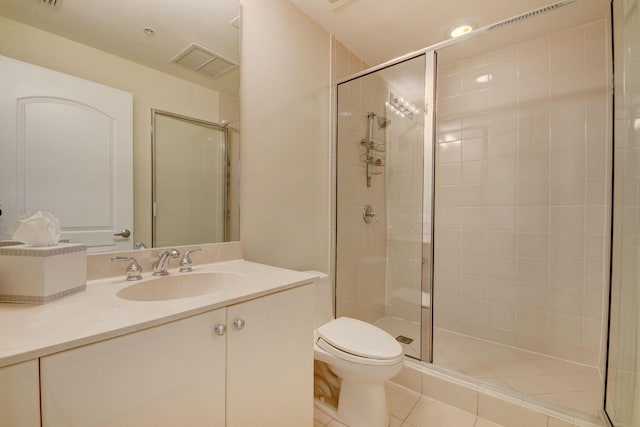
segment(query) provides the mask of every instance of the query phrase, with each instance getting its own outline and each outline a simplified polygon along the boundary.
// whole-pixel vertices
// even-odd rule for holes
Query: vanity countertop
[[[160,301],[133,301],[120,298],[116,294],[123,288],[152,279],[151,273],[145,273],[141,281],[125,281],[125,275],[87,282],[87,290],[44,305],[29,305],[0,303],[0,367],[13,364],[130,333],[176,320],[313,282],[315,275],[254,263],[241,259],[194,266],[193,273],[179,273],[177,269],[168,271],[176,276],[208,272],[224,272],[242,276],[242,284],[225,288],[218,292],[198,296]]]

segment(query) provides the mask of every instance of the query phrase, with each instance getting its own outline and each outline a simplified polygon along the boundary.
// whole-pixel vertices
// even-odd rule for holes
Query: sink
[[[195,273],[175,274],[151,279],[143,282],[137,283],[122,289],[117,293],[118,297],[129,300],[138,301],[160,301],[185,298],[204,295],[225,291],[241,284],[244,279],[240,276],[232,273],[214,272],[209,272],[205,273]]]

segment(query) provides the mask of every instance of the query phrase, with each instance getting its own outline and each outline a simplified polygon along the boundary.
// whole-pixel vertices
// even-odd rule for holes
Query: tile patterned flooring
[[[527,351],[450,332],[436,328],[434,340],[434,363],[438,366],[462,373],[551,403],[591,415],[596,415],[601,405],[602,380],[597,368],[570,362]]]
[[[601,393],[603,389],[602,379],[597,368],[551,357],[435,328],[434,333],[434,364],[481,380],[511,390],[548,402],[553,406],[559,406],[582,412],[589,415],[597,415],[602,401]],[[392,317],[385,316],[374,323],[393,336],[403,335],[415,339],[410,345],[402,344],[406,354],[417,357],[420,347],[419,324]]]
[[[390,416],[390,427],[500,427],[499,425],[477,417],[453,407],[398,386],[387,384],[387,398]],[[333,418],[328,414],[316,407],[314,411],[314,427],[348,427]]]

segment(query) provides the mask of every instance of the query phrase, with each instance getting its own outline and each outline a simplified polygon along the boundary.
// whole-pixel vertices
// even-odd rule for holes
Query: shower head
[[[391,120],[383,116],[378,116],[377,119],[378,126],[380,129],[384,129],[385,128],[391,124]]]

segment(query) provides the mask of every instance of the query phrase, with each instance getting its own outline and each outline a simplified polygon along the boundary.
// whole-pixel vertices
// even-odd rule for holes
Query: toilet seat
[[[341,359],[361,364],[374,365],[392,365],[400,363],[404,360],[402,347],[392,336],[379,328],[370,324],[356,319],[341,317],[327,323],[316,329],[315,336],[315,342],[321,349]]]

